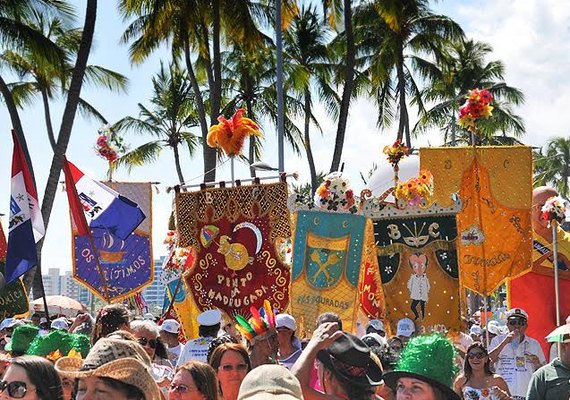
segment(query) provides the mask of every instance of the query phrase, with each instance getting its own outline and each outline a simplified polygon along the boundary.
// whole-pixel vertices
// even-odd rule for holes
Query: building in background
[[[148,306],[150,312],[154,314],[158,314],[161,310],[164,302],[165,292],[165,286],[160,278],[163,270],[163,265],[166,259],[166,256],[161,256],[160,259],[154,261],[154,279],[153,283],[143,290],[142,294]]]

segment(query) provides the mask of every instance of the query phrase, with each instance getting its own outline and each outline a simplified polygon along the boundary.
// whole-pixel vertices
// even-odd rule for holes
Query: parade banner
[[[364,207],[364,214],[374,220],[374,232],[378,261],[383,289],[385,296],[386,322],[395,333],[398,320],[406,317],[415,321],[416,331],[423,332],[439,330],[442,325],[449,329],[458,329],[460,325],[460,305],[456,241],[457,237],[456,214],[461,208],[459,201],[453,207],[442,207],[436,204],[428,208],[415,208],[399,209],[392,205],[382,204],[366,201]]]
[[[434,190],[433,200],[442,205],[449,205],[452,193],[458,193],[464,205],[463,210],[457,215],[458,241],[458,255],[461,286],[483,295],[488,295],[498,288],[506,278],[519,276],[529,270],[531,263],[532,236],[531,231],[532,157],[530,147],[519,146],[511,147],[473,147],[424,148],[420,149],[420,158],[421,168],[430,170],[434,178]]]
[[[250,315],[250,306],[261,307],[266,298],[276,310],[283,311],[289,304],[290,268],[284,262],[283,245],[291,235],[290,216],[287,206],[287,186],[286,181],[272,184],[257,184],[227,188],[215,188],[194,192],[176,193],[176,224],[180,247],[192,246],[196,252],[196,263],[186,275],[186,284],[197,306],[201,311],[212,308],[218,308],[233,318],[236,314]]]
[[[152,187],[150,183],[102,182],[107,186],[136,203],[147,217],[140,224],[133,233],[127,236],[124,240],[107,230],[101,229],[94,229],[92,235],[93,243],[88,235],[80,235],[72,219],[73,253],[73,277],[102,299],[109,302],[118,302],[140,291],[154,280],[154,265],[152,255]],[[101,272],[98,268],[96,257],[98,257]]]
[[[3,286],[0,290],[0,319],[3,319],[17,315],[29,313],[29,308],[28,297],[21,279],[18,280],[10,284]],[[2,278],[5,273],[5,264],[7,244],[1,221],[0,222],[0,271]]]
[[[375,280],[368,280],[365,292],[359,293],[359,280],[362,271],[369,276],[374,276],[371,266],[375,264],[372,226],[364,216],[345,213],[337,213],[322,211],[297,211],[296,213],[293,246],[292,294],[291,311],[300,325],[304,327],[305,334],[310,334],[316,327],[316,317],[323,312],[333,312],[338,314],[343,322],[343,330],[349,332],[353,331],[362,295],[367,300],[368,310],[373,313],[372,318],[379,318],[378,309],[383,310],[381,296],[371,290]]]

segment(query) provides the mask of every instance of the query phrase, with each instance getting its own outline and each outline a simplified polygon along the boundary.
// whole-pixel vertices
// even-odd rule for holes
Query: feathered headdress
[[[245,138],[252,135],[259,136],[261,135],[259,127],[254,121],[243,116],[246,110],[239,108],[229,120],[222,116],[218,116],[219,123],[210,127],[207,137],[207,144],[211,147],[221,149],[229,156],[233,156],[241,154]]]
[[[256,337],[262,335],[272,329],[275,329],[275,315],[269,301],[264,299],[263,307],[258,310],[253,306],[250,307],[250,311],[252,315],[248,322],[242,315],[236,315],[236,322],[237,320],[236,328],[247,340],[251,340]]]

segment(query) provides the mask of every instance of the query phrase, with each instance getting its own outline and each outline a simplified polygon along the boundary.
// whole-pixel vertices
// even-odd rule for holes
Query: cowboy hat
[[[73,357],[63,357],[56,361],[55,367],[59,374],[70,379],[79,379],[93,376],[109,378],[131,385],[139,389],[144,395],[146,400],[161,400],[159,390],[150,372],[150,360],[143,347],[133,341],[107,338],[103,338],[96,343],[84,360]]]
[[[368,346],[357,337],[351,334],[343,332],[341,336],[327,348],[318,352],[317,359],[321,362],[338,377],[353,384],[360,386],[376,386],[382,384],[382,371],[380,367],[372,357]]]

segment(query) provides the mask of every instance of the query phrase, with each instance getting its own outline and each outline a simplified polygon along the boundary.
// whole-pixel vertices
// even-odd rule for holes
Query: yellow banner
[[[506,278],[519,276],[530,269],[532,244],[531,223],[532,181],[532,156],[530,147],[519,146],[511,147],[421,148],[420,153],[421,168],[430,170],[434,177],[434,201],[442,205],[450,204],[452,193],[459,193],[463,206],[462,211],[457,215],[460,282],[462,286],[481,294],[487,295],[494,291]]]

